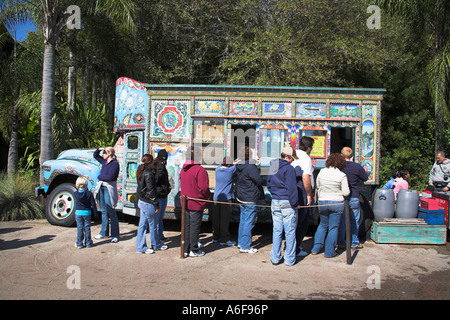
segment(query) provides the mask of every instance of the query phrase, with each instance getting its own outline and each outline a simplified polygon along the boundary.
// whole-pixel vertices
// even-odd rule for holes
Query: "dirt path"
[[[137,227],[135,223],[120,223],[120,242],[114,245],[105,240],[96,241],[93,248],[75,249],[76,228],[66,228],[49,225],[45,220],[0,223],[0,299],[87,299],[158,299],[181,300],[185,299],[218,300],[228,299],[239,300],[331,299],[450,299],[450,245],[432,246],[374,244],[366,241],[363,249],[355,252],[353,264],[347,266],[345,253],[333,259],[327,259],[321,254],[317,256],[309,255],[290,268],[284,265],[274,266],[270,263],[269,253],[271,248],[271,225],[257,225],[252,243],[260,250],[257,254],[240,254],[236,247],[223,247],[212,242],[210,223],[204,223],[201,238],[206,255],[199,258],[180,259],[179,222],[167,222],[165,234],[170,240],[168,250],[149,255],[135,253],[135,239]],[[380,289],[368,289],[367,281],[374,286],[379,278]],[[312,245],[312,238],[306,238],[304,246],[308,251]],[[101,227],[97,224],[92,227],[92,234],[96,235]],[[233,224],[230,231],[236,235],[237,225]]]

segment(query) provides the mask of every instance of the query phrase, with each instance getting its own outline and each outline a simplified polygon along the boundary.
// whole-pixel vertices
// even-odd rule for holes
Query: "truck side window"
[[[138,142],[139,140],[137,136],[129,136],[127,140],[127,149],[130,150],[136,150],[138,147]]]

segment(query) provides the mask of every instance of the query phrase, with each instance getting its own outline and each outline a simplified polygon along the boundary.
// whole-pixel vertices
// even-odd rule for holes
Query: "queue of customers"
[[[315,182],[313,177],[314,168],[309,155],[313,147],[314,142],[313,138],[305,136],[300,138],[299,150],[285,146],[279,158],[271,161],[267,183],[267,187],[272,197],[271,208],[273,225],[272,246],[270,257],[272,264],[277,265],[283,262],[290,266],[295,264],[297,258],[308,254],[301,246],[311,220],[315,192],[316,192],[320,222],[314,237],[314,244],[310,253],[315,255],[324,250],[324,257],[335,257],[335,246],[342,246],[345,233],[344,198],[349,198],[351,216],[352,247],[361,248],[357,234],[357,222],[360,216],[357,186],[359,182],[368,180],[367,173],[360,165],[352,161],[352,150],[347,147],[342,149],[341,154],[335,153],[330,155],[326,161],[326,167],[320,171]],[[252,246],[252,230],[256,222],[258,206],[257,202],[264,199],[263,185],[265,181],[251,156],[251,149],[246,146],[239,150],[238,159],[225,158],[215,171],[215,187],[212,219],[213,225],[213,241],[225,246],[238,246],[241,253],[253,254],[259,251]],[[145,153],[137,170],[137,176],[140,217],[136,240],[136,253],[152,254],[158,250],[166,250],[162,220],[171,188],[166,167],[167,153],[164,149],[158,152],[156,159]],[[180,178],[181,196],[187,196],[184,236],[184,257],[199,257],[205,254],[199,241],[200,228],[204,211],[210,199],[209,178],[206,171],[197,160],[201,160],[201,150],[192,146],[188,159],[181,169]],[[112,243],[119,242],[119,229],[117,215],[114,209],[117,202],[117,190],[116,186],[119,167],[112,148],[101,148],[94,151],[94,156],[102,165],[99,177],[100,182],[93,194],[99,200],[102,217],[101,232],[93,238],[100,239],[109,237],[109,224],[111,226]],[[85,220],[77,219],[78,231],[76,247],[92,246],[89,227]],[[240,216],[237,243],[230,239],[229,227],[234,200],[240,205]],[[96,212],[88,190],[86,203],[77,200],[76,213]],[[84,181],[80,187],[80,195],[87,188]],[[284,255],[282,255],[283,232],[285,237]],[[146,241],[146,232],[149,233],[150,246]]]

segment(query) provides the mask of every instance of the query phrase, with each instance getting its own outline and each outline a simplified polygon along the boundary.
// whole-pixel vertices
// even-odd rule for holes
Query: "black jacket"
[[[156,189],[157,197],[160,198],[166,198],[170,192],[171,190],[171,186],[169,180],[168,172],[165,164],[159,163],[158,163],[156,171]]]
[[[263,197],[262,187],[264,180],[261,176],[259,170],[255,164],[251,164],[246,161],[245,163],[236,165],[236,184],[237,190],[236,195],[239,200],[246,202],[256,202]]]
[[[142,175],[140,180],[138,182],[138,189],[137,189],[140,200],[151,204],[155,206],[155,209],[159,209],[159,203],[157,199],[155,169],[145,168]]]

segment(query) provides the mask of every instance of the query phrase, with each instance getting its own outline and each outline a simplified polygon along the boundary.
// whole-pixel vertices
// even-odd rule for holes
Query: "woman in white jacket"
[[[325,162],[326,167],[319,172],[316,180],[316,184],[318,199],[320,219],[320,223],[314,237],[314,244],[311,253],[316,254],[325,246],[324,256],[330,258],[336,256],[335,248],[337,240],[339,225],[342,216],[344,212],[344,197],[349,195],[350,191],[347,179],[346,174],[341,171],[346,165],[345,159],[338,153],[332,153]]]

